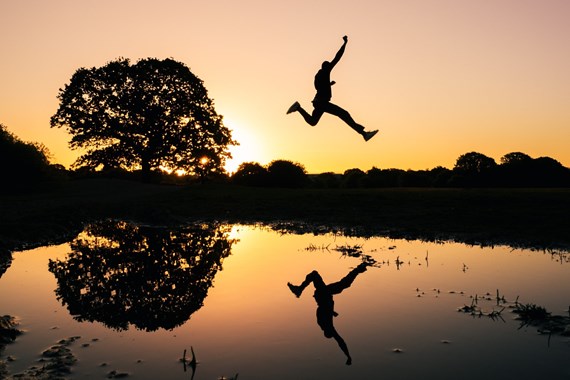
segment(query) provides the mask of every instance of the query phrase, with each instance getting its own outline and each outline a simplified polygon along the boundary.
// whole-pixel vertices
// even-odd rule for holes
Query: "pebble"
[[[123,372],[119,372],[115,370],[112,371],[111,371],[107,374],[107,378],[124,378],[129,376],[129,373]]]

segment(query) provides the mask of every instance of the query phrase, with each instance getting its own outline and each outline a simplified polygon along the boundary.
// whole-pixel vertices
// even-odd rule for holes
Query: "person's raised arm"
[[[344,53],[346,45],[348,41],[348,37],[347,36],[343,36],[343,41],[344,41],[341,47],[337,53],[336,54],[334,58],[331,62],[331,68],[335,66],[340,60]]]

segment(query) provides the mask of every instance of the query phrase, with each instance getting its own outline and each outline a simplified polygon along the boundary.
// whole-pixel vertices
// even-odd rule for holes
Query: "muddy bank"
[[[9,367],[9,363],[19,360],[11,355],[4,355],[7,346],[15,342],[18,336],[22,334],[18,327],[18,322],[15,317],[8,315],[0,316],[0,379],[20,379],[43,380],[57,380],[64,379],[72,373],[72,367],[78,361],[71,347],[80,337],[76,336],[60,340],[56,343],[42,352],[38,357],[36,362],[31,364],[27,369],[20,373],[10,374]]]
[[[7,344],[13,343],[16,340],[17,336],[21,334],[21,331],[16,328],[18,324],[15,318],[9,315],[0,316],[0,379],[7,379],[9,374],[7,366],[7,362],[14,360],[11,356],[4,357],[4,352]]]

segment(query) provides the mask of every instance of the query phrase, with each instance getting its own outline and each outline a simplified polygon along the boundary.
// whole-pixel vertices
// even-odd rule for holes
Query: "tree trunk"
[[[142,176],[142,181],[146,183],[147,183],[151,182],[150,163],[148,160],[144,160],[143,158],[142,164],[142,168],[141,172]]]

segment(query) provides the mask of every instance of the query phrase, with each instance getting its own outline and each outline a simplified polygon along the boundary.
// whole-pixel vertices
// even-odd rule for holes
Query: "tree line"
[[[373,188],[400,187],[570,187],[570,170],[555,159],[548,157],[533,158],[523,152],[512,152],[503,156],[498,164],[493,158],[477,152],[469,152],[458,157],[452,169],[439,166],[432,169],[420,170],[405,170],[394,168],[382,169],[374,167],[366,171],[358,168],[349,169],[341,173],[328,172],[309,175],[302,164],[283,159],[273,161],[266,165],[255,162],[243,162],[234,174],[229,175],[226,171],[204,172],[198,171],[182,176],[157,170],[142,174],[141,170],[129,170],[111,167],[98,170],[87,167],[78,167],[70,171],[58,164],[49,164],[50,152],[43,144],[23,141],[9,132],[5,126],[0,123],[0,171],[4,184],[0,191],[21,191],[41,182],[74,178],[101,177],[164,182],[185,183],[204,180],[256,187],[305,188]]]
[[[374,167],[367,171],[356,168],[350,169],[341,174],[328,172],[309,176],[302,164],[284,160],[276,160],[265,166],[255,162],[242,163],[229,180],[239,185],[269,187],[288,187],[297,188],[304,187],[327,188],[374,188],[397,187],[570,187],[570,170],[553,158],[547,157],[532,158],[525,153],[514,152],[504,155],[498,164],[493,158],[477,152],[469,152],[458,157],[452,170],[441,166],[426,170],[405,170],[393,168],[381,169]]]

